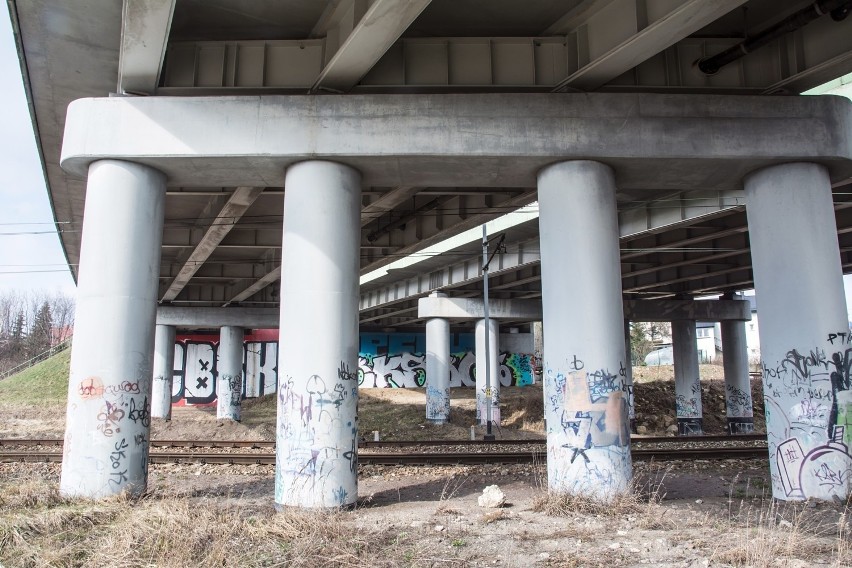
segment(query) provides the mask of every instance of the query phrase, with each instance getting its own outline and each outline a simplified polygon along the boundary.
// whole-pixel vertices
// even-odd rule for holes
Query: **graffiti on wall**
[[[406,352],[392,355],[375,355],[360,353],[359,358],[359,386],[366,388],[411,388],[424,387],[426,383],[426,355]],[[531,354],[501,353],[497,359],[500,366],[499,378],[501,386],[521,386],[533,384],[534,377]],[[452,353],[450,359],[450,387],[475,387],[476,358],[474,352]]]
[[[550,487],[559,491],[610,496],[612,492],[622,490],[629,481],[630,471],[629,441],[630,435],[625,378],[620,372],[613,373],[607,369],[588,371],[581,360],[574,357],[567,371],[548,369],[545,374],[545,404],[548,440],[548,475]]]
[[[384,335],[376,334],[362,334],[357,373],[358,383],[361,388],[424,388],[426,384],[425,354],[420,351],[388,351],[389,349],[422,348],[422,336],[415,334]],[[182,337],[175,344],[175,366],[172,390],[172,403],[200,405],[215,403],[217,395],[218,369],[218,340]],[[278,341],[264,341],[248,339],[244,345],[244,371],[240,396],[250,398],[276,393],[278,378]],[[498,357],[500,386],[523,386],[535,383],[536,365],[535,355],[520,353],[501,353]],[[472,350],[467,349],[450,354],[450,387],[475,387],[476,357]],[[467,348],[470,342],[466,336],[471,334],[458,334],[453,346]],[[228,396],[235,396],[230,388]]]
[[[852,366],[852,350],[849,346],[852,335],[844,332],[828,334],[827,342],[828,349],[818,347],[804,351],[790,349],[781,361],[772,363],[762,362],[768,438],[771,460],[773,491],[792,499],[815,497],[823,499],[846,498],[852,486],[852,378],[849,371]]]
[[[245,344],[245,396],[250,398],[262,396],[274,393],[277,387],[278,342],[248,341]]]

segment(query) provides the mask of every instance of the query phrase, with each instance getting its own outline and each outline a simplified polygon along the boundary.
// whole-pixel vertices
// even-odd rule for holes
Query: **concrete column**
[[[533,378],[534,382],[539,383],[542,381],[543,373],[543,327],[542,322],[538,321],[532,323],[531,327],[533,336],[534,352],[534,364],[535,366],[533,370],[534,374]]]
[[[749,373],[748,356],[745,327],[745,322],[729,320],[721,322],[722,346],[725,383],[726,411],[729,434],[747,434],[754,432],[753,405]]]
[[[672,322],[673,357],[675,381],[675,395],[678,435],[703,435],[703,417],[697,344],[696,325],[695,320],[677,320]]]
[[[809,163],[792,163],[764,168],[750,175],[744,180],[756,295],[759,304],[760,336],[767,429],[774,498],[787,500],[847,498],[852,491],[852,383],[849,370],[852,356],[830,180],[825,166]]]
[[[475,329],[476,384],[476,418],[479,424],[486,425],[488,418],[487,414],[488,403],[487,390],[485,346],[485,342],[489,341],[489,362],[491,394],[491,419],[492,425],[500,425],[500,412],[499,397],[500,393],[499,370],[499,325],[496,319],[489,319],[489,325],[486,332],[485,319],[476,320]]]
[[[326,161],[305,161],[289,167],[286,172],[283,222],[278,403],[275,498],[278,505],[306,507],[337,507],[352,504],[357,500],[358,302],[358,283],[360,228],[360,174],[348,166]]]
[[[244,328],[234,326],[222,326],[220,330],[220,337],[217,368],[218,375],[217,382],[217,419],[224,419],[240,421],[241,417],[241,404],[243,385]]]
[[[167,420],[171,420],[171,403],[174,369],[175,342],[176,330],[174,326],[164,325],[156,325],[154,348],[153,377],[151,412],[152,418],[159,418]]]
[[[162,173],[146,166],[115,160],[99,160],[89,166],[77,291],[75,332],[71,358],[65,439],[60,491],[65,496],[100,498],[121,493],[139,495],[145,491],[147,478],[154,349],[155,324],[166,180]]]
[[[629,442],[630,437],[624,368],[625,354],[623,315],[614,174],[608,166],[594,161],[569,161],[546,167],[538,176],[543,307],[545,416],[547,425],[548,486],[552,491],[579,494],[605,500],[628,490],[632,472]]]
[[[444,318],[429,318],[426,325],[426,419],[432,423],[441,424],[448,422],[450,414],[450,334],[449,321]],[[436,292],[431,296],[446,297],[446,294]]]
[[[631,432],[636,433],[635,405],[632,366],[632,357],[630,337],[630,320],[624,320],[625,355],[624,374],[624,380],[627,398],[628,410],[628,416]]]

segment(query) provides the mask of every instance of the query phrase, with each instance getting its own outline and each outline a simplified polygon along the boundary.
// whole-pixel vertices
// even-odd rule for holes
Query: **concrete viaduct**
[[[177,326],[220,327],[219,417],[238,419],[242,330],[276,321],[280,330],[275,502],[284,506],[327,507],[353,504],[357,497],[357,346],[359,329],[426,326],[435,396],[448,396],[442,370],[449,326],[476,319],[480,261],[468,245],[366,281],[376,270],[537,200],[539,217],[509,230],[508,247],[494,268],[493,297],[504,321],[542,321],[549,488],[607,499],[627,489],[632,473],[629,443],[630,379],[626,370],[625,319],[674,319],[675,343],[689,345],[696,318],[725,321],[726,354],[742,352],[743,310],[732,295],[753,286],[760,300],[761,347],[773,494],[782,499],[847,497],[852,490],[852,392],[848,326],[842,280],[852,249],[852,104],[841,98],[797,95],[852,71],[852,1],[846,0],[292,0],[127,0],[119,2],[8,0],[55,219],[73,228],[60,235],[78,290],[61,492],[93,498],[146,489],[149,417],[172,371],[167,356]],[[683,398],[682,431],[700,430],[700,409],[688,398],[698,379],[694,349],[678,349],[678,396]],[[730,381],[747,381],[747,367],[740,356],[731,357]],[[714,308],[691,301],[698,296],[724,297]],[[127,380],[139,388],[130,394],[118,387]]]

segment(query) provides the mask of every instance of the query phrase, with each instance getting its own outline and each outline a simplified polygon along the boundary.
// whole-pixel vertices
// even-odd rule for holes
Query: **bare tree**
[[[71,337],[74,319],[74,299],[61,293],[49,294],[43,291],[9,291],[0,293],[0,375],[32,358],[37,357]]]

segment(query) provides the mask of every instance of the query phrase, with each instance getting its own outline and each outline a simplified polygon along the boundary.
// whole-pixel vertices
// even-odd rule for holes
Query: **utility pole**
[[[490,263],[493,258],[493,254],[489,259],[489,241],[487,235],[486,224],[482,224],[482,231],[483,266],[482,267],[484,292],[484,312],[483,316],[486,337],[485,338],[485,360],[486,386],[486,432],[484,436],[484,441],[494,441],[495,437],[492,431],[492,412],[493,402],[490,363],[490,342],[489,338],[490,332],[489,299],[488,272]],[[502,234],[494,253],[502,252],[505,234]]]

